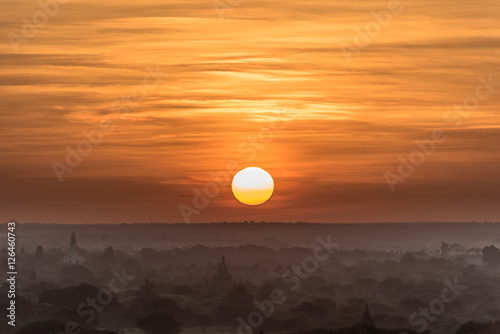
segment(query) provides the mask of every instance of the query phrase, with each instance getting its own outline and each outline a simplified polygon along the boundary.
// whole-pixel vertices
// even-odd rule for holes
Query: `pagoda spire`
[[[77,245],[75,232],[73,231],[71,235],[70,245],[70,249],[77,249],[78,247]]]
[[[375,328],[374,322],[373,321],[367,304],[366,303],[364,311],[360,324],[360,326],[370,328]]]
[[[225,262],[225,256],[222,256],[222,258],[217,271],[215,275],[214,276],[214,281],[215,283],[224,284],[232,283],[233,279],[229,272],[228,268]]]

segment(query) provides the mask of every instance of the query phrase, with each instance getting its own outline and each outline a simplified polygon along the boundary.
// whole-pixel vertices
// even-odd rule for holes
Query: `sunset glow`
[[[58,13],[15,51],[6,35],[11,32],[21,36],[24,16],[30,20],[40,9],[36,1],[4,1],[0,15],[3,26],[1,72],[0,149],[2,154],[0,208],[5,216],[27,221],[98,223],[105,222],[184,221],[178,206],[186,204],[197,210],[190,221],[255,220],[366,222],[377,221],[487,221],[500,219],[500,180],[498,176],[500,131],[500,48],[499,1],[399,1],[399,6],[387,15],[389,1],[246,1],[221,13],[214,9],[211,1],[120,1],[74,0],[59,7]],[[269,202],[258,208],[235,206],[230,183],[235,173],[248,165],[265,166],[281,184]],[[446,140],[435,144],[435,151],[407,177],[399,177],[400,158],[408,161],[418,142],[430,140],[435,129],[445,130]],[[203,193],[204,187],[214,181],[221,190],[202,210],[193,207],[194,189]],[[472,112],[465,109],[463,103],[471,103],[481,79],[487,83],[480,91],[485,97]],[[263,132],[279,112],[290,120],[279,131]],[[386,172],[394,173],[395,193],[388,185]],[[365,37],[359,32],[374,31]]]

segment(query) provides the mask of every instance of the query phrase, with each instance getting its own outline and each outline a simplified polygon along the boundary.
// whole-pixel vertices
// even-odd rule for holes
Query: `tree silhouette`
[[[77,279],[80,281],[93,281],[94,279],[94,273],[84,266],[80,264],[74,264],[76,265],[65,266],[62,270],[60,275],[64,278]]]
[[[55,333],[65,332],[65,327],[64,323],[58,321],[50,320],[46,321],[41,321],[28,324],[22,327],[16,331],[16,334],[47,334],[52,332]]]
[[[247,289],[245,285],[236,285],[223,297],[218,306],[218,319],[224,323],[228,323],[228,321],[235,321],[236,318],[242,314],[247,314],[253,310],[253,306],[254,296]]]
[[[66,323],[54,320],[46,320],[44,321],[32,322],[16,330],[15,334],[42,334],[65,333],[69,333],[66,328]],[[72,333],[89,334],[119,334],[115,331],[103,330],[92,329],[86,328],[80,328],[76,327],[71,331]]]
[[[479,334],[486,333],[486,331],[493,327],[493,323],[480,323],[473,321],[469,321],[469,322],[462,324],[456,333],[457,334]]]
[[[180,331],[180,323],[175,320],[173,316],[167,313],[153,312],[147,316],[137,319],[137,326],[142,329],[149,333],[154,334],[178,334]]]
[[[491,266],[496,267],[500,264],[500,250],[495,247],[494,245],[487,247],[483,248],[482,252],[483,254],[483,262],[486,263]]]
[[[180,285],[174,287],[172,293],[178,295],[189,295],[193,294],[193,290],[187,285]]]
[[[112,265],[114,262],[114,251],[112,247],[107,247],[104,251],[102,259],[104,264],[108,265]]]
[[[156,293],[156,287],[154,282],[147,279],[146,279],[143,285],[138,288],[146,295],[155,295]]]
[[[87,297],[96,296],[99,290],[97,287],[87,284],[78,284],[80,285],[58,289],[54,289],[44,290],[41,294],[40,299],[40,303],[47,303],[59,306],[71,307],[77,305],[83,301],[85,301]]]
[[[308,301],[304,301],[298,305],[291,308],[289,309],[294,313],[301,314],[312,317],[319,318],[327,317],[329,310],[327,307]]]

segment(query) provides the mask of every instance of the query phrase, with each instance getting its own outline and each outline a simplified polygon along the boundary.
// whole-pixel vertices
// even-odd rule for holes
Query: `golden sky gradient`
[[[500,221],[500,85],[458,129],[442,119],[447,110],[475,93],[479,76],[500,82],[500,1],[426,0],[400,1],[401,11],[391,14],[391,21],[348,61],[339,45],[354,44],[358,30],[375,21],[371,13],[386,10],[389,1],[292,0],[262,1],[244,0],[219,17],[212,1],[116,1],[76,0],[60,5],[57,13],[15,52],[6,36],[11,32],[22,36],[23,16],[29,20],[41,10],[37,1],[2,1],[0,56],[0,219],[62,223],[183,222],[178,205],[192,206],[194,189],[201,189],[232,160],[240,167],[257,166],[267,170],[275,180],[275,195],[261,207],[246,207],[234,199],[228,182],[203,210],[189,219],[193,222],[228,221],[298,221],[325,222],[418,221]],[[444,129],[449,138],[392,193],[383,174],[397,171],[400,155],[407,158],[416,147],[414,141],[429,139],[434,129]],[[52,168],[53,161],[65,163],[66,145],[75,148],[85,137],[82,132],[96,130],[103,119],[112,122],[114,128],[60,183]],[[120,100],[141,88],[148,69],[159,69],[163,80],[141,100],[136,100],[128,113],[119,112]],[[277,114],[288,122],[250,158],[249,137],[255,137]]]

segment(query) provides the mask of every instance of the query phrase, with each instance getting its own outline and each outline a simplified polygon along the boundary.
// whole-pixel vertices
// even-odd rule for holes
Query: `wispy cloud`
[[[37,2],[7,1],[2,2],[0,56],[0,138],[1,170],[0,211],[19,220],[76,221],[164,220],[181,221],[176,205],[190,196],[191,186],[204,183],[211,171],[223,170],[228,160],[238,155],[237,144],[260,129],[275,111],[285,109],[294,120],[253,162],[271,172],[276,182],[276,194],[266,205],[250,211],[231,199],[229,188],[197,220],[313,220],[317,221],[469,219],[476,213],[477,219],[500,219],[499,195],[492,187],[499,179],[494,171],[499,162],[498,135],[500,95],[492,96],[401,189],[397,198],[387,193],[383,171],[394,164],[394,157],[411,150],[413,141],[442,123],[442,112],[471,92],[478,76],[496,72],[500,79],[500,29],[497,22],[500,4],[497,0],[467,1],[404,1],[404,9],[379,36],[348,65],[337,44],[353,38],[354,28],[371,20],[370,12],[386,7],[387,1],[316,0],[312,1],[245,1],[220,20],[210,1],[122,1],[72,0],[16,54],[5,36],[22,28],[23,20],[39,9]],[[112,119],[117,128],[68,181],[58,185],[49,163],[64,153],[64,146],[78,141],[82,130],[106,117]],[[110,111],[109,104],[142,81],[144,66],[156,63],[169,76],[126,117]],[[420,211],[413,205],[423,203]]]

